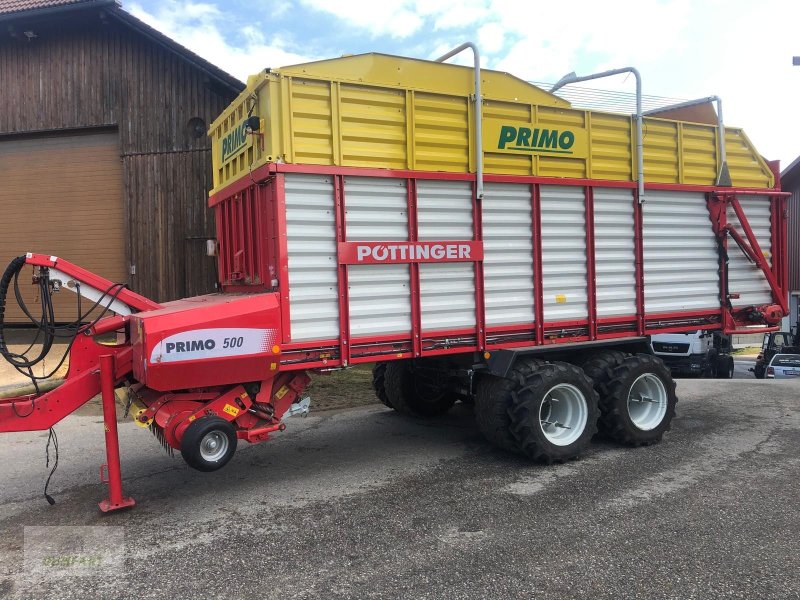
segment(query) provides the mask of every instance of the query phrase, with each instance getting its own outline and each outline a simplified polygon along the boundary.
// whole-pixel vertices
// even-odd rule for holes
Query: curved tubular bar
[[[471,42],[466,42],[457,47],[436,59],[436,62],[443,62],[456,55],[466,49],[471,49],[474,57],[474,102],[475,106],[474,115],[475,142],[476,148],[475,154],[476,166],[476,196],[478,201],[482,200],[484,195],[483,168],[482,125],[482,102],[481,85],[480,62],[480,54],[475,44]]]
[[[637,189],[639,202],[644,203],[644,172],[642,110],[642,87],[641,76],[638,70],[632,67],[623,67],[585,76],[578,76],[573,72],[565,76],[550,89],[551,93],[562,87],[573,83],[602,78],[624,73],[632,73],[636,80],[636,111],[635,115],[636,123],[636,137],[638,181]]]

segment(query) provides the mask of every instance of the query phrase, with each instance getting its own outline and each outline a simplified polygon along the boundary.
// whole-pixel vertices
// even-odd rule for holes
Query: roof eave
[[[218,83],[229,89],[237,96],[246,86],[243,82],[214,65],[126,11],[121,9],[109,11],[109,15],[171,52],[175,53],[183,59],[206,73]]]
[[[0,22],[4,22],[11,21],[23,18],[34,18],[50,16],[56,14],[60,14],[77,10],[84,10],[90,8],[102,8],[112,6],[119,8],[121,4],[120,0],[87,0],[70,4],[28,9],[13,12],[0,14]]]
[[[790,178],[794,176],[796,171],[800,172],[800,156],[799,156],[793,160],[792,163],[781,172],[780,176],[782,180],[785,178]]]

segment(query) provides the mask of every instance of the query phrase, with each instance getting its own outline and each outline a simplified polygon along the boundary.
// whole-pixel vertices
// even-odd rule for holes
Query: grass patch
[[[371,404],[378,402],[372,387],[372,372],[371,365],[360,365],[353,368],[325,373],[311,373],[312,383],[308,391],[311,398],[311,403],[312,410],[326,410],[346,408]]]
[[[750,346],[743,348],[735,349],[730,353],[734,356],[741,355],[755,355],[759,354],[761,350],[761,346]]]

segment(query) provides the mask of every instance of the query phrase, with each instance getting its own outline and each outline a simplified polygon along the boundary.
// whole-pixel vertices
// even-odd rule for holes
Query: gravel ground
[[[800,598],[800,387],[795,381],[679,381],[679,414],[662,444],[635,450],[597,442],[582,460],[549,467],[534,465],[490,448],[479,436],[467,406],[459,405],[445,417],[432,420],[407,419],[377,405],[323,413],[290,423],[289,429],[264,445],[242,446],[229,466],[214,474],[196,473],[163,453],[147,432],[126,423],[120,428],[126,492],[139,501],[133,510],[103,516],[95,506],[105,490],[97,481],[96,465],[102,461],[102,426],[96,417],[70,417],[58,426],[62,459],[51,490],[58,504],[49,507],[40,496],[46,472],[43,462],[44,433],[5,434],[0,452],[0,596],[27,598],[335,598]],[[105,563],[83,571],[36,562],[36,551],[59,539],[57,526],[103,527],[98,530],[67,530],[74,537],[99,530],[106,545]],[[87,553],[102,543],[95,538],[75,551]]]

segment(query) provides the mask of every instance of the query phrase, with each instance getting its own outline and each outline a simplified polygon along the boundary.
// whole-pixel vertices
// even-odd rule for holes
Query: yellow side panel
[[[340,101],[339,105],[341,140],[341,164],[345,166],[354,166],[403,169],[407,167],[406,136],[406,91],[342,84],[339,93]]]
[[[246,88],[211,126],[214,193],[253,170],[271,160],[299,164],[472,173],[475,169],[475,133],[473,129],[472,70],[461,66],[370,54],[264,71],[249,78]],[[637,180],[633,116],[573,109],[563,100],[507,74],[483,70],[483,158],[485,173],[623,181]],[[645,182],[714,185],[720,168],[716,126],[651,117],[643,119]],[[727,162],[734,187],[771,188],[775,177],[741,129],[726,129]],[[262,124],[258,131],[247,130],[247,117],[258,116]]]
[[[214,150],[212,157],[213,173],[215,186],[222,182],[239,178],[248,167],[253,158],[253,146],[251,137],[243,133],[243,123],[247,116],[244,104],[240,104],[229,113],[226,118],[213,129],[211,134],[213,138],[212,146]],[[223,142],[226,138],[230,140],[237,130],[241,134],[236,137],[237,141],[233,150],[227,153],[223,160]]]
[[[380,87],[428,92],[444,95],[466,97],[474,92],[474,69],[467,66],[373,53],[359,55],[347,56],[297,65],[281,67],[278,72],[284,76],[353,83],[362,83]],[[505,72],[481,69],[482,95],[489,100],[521,101],[530,104],[570,107],[568,102],[548,92]]]
[[[468,172],[470,159],[469,134],[469,113],[467,99],[419,92],[414,94],[414,152],[416,169],[432,171]]]
[[[629,116],[601,113],[591,113],[590,143],[591,153],[591,170],[589,175],[591,178],[612,180],[630,180],[634,179],[632,167],[633,161],[631,142],[631,120]]]
[[[678,122],[655,120],[645,120],[643,126],[644,162],[644,170],[647,181],[669,183],[675,182],[679,179],[678,140]]]
[[[547,177],[578,178],[585,178],[587,174],[587,159],[583,157],[576,157],[546,156],[538,156],[538,167],[536,175]],[[546,107],[539,107],[537,114],[537,124],[548,129],[562,130],[570,128],[581,129],[586,127],[586,111]]]
[[[484,152],[484,170],[488,173],[523,175],[533,175],[533,156],[518,154],[512,154]],[[531,123],[533,119],[532,112],[532,106],[528,104],[506,102],[488,101],[484,104],[483,119],[497,119],[509,122]]]
[[[331,83],[312,80],[293,79],[290,84],[292,131],[293,163],[328,165],[333,164],[333,139],[331,115]]]
[[[726,154],[733,185],[737,186],[762,188],[774,186],[774,179],[766,168],[758,153],[742,130],[726,128]]]
[[[716,149],[716,139],[715,128],[708,126],[683,123],[682,132],[683,181],[681,183],[690,184],[707,185],[715,183],[717,172]],[[649,181],[650,175],[645,167],[645,174]]]

